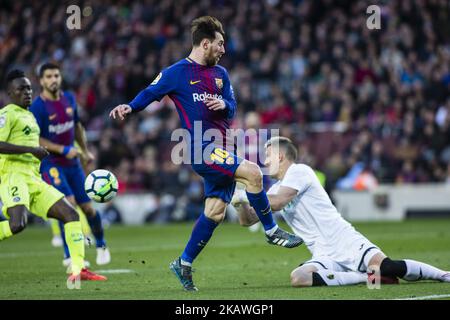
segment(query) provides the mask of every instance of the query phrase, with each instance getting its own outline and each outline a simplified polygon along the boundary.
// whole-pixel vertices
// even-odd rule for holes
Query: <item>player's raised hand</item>
[[[221,110],[225,109],[226,106],[224,101],[220,99],[212,97],[207,97],[205,100],[205,104],[208,108],[210,110],[215,110],[213,111]]]
[[[30,153],[34,156],[40,160],[41,160],[49,155],[49,153],[47,149],[41,146],[33,148],[32,149]]]
[[[117,116],[121,119],[119,120],[123,120],[125,119],[125,115],[132,112],[132,110],[130,106],[125,104],[121,104],[116,107],[110,112],[109,116],[116,120],[116,116]]]

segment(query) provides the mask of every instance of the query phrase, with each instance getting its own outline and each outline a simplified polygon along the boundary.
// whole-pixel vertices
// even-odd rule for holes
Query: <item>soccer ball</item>
[[[115,197],[118,191],[118,182],[114,174],[107,170],[99,169],[90,173],[87,177],[85,181],[85,190],[90,199],[94,200],[96,202],[102,203],[110,201],[111,199]]]

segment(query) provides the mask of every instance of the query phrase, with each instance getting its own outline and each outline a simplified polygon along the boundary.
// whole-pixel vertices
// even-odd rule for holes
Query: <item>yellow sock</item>
[[[83,234],[86,236],[91,235],[91,230],[89,224],[85,215],[79,206],[77,206],[76,209],[79,215],[82,228]]]
[[[12,236],[12,230],[11,232],[9,221],[3,221],[1,222],[0,223],[0,241],[1,241],[8,238]]]
[[[84,237],[83,235],[80,221],[76,221],[72,222],[69,222],[64,225],[65,232],[65,236],[71,258],[72,268],[72,274],[78,275],[84,267],[84,258],[85,254],[84,241]]]
[[[59,229],[59,224],[58,220],[51,218],[49,219],[52,232],[53,236],[56,236],[61,234],[60,227]]]

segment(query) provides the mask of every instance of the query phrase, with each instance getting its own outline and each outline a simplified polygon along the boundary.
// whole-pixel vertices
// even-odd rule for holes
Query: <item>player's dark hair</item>
[[[24,72],[23,71],[18,69],[13,69],[15,70],[11,70],[7,75],[5,79],[6,86],[10,86],[8,85],[14,80],[18,78],[21,78],[26,77]]]
[[[191,25],[191,29],[192,39],[193,46],[198,46],[201,42],[205,38],[212,41],[216,38],[216,32],[218,32],[224,36],[226,36],[221,23],[217,18],[210,16],[202,16],[192,21]]]
[[[287,158],[291,161],[296,161],[297,159],[297,150],[295,146],[291,140],[289,139],[290,138],[277,136],[278,137],[273,137],[266,142],[265,147],[266,148],[274,144],[278,144],[281,150],[281,147],[285,152]]]
[[[39,77],[42,78],[46,70],[51,70],[56,69],[60,70],[60,66],[54,63],[49,62],[42,65],[39,70]]]

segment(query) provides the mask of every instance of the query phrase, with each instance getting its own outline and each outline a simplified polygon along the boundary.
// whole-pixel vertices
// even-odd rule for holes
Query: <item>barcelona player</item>
[[[88,151],[84,127],[78,120],[77,105],[74,97],[71,93],[61,90],[62,77],[58,65],[51,63],[47,63],[42,65],[39,71],[40,82],[42,92],[31,105],[30,110],[34,115],[41,130],[40,142],[51,154],[43,161],[41,167],[41,173],[44,180],[54,186],[64,194],[68,200],[74,207],[78,205],[86,216],[91,229],[96,241],[97,253],[96,264],[101,265],[108,264],[111,259],[110,253],[106,245],[100,214],[92,206],[91,201],[84,189],[85,174],[81,165],[80,158],[85,161],[93,160],[93,155]],[[70,265],[70,256],[65,243],[63,265]],[[73,146],[77,142],[80,148]]]
[[[72,267],[68,282],[74,283],[78,279],[85,280],[94,277],[98,280],[106,280],[106,278],[91,272],[84,268],[84,238],[78,214],[72,205],[64,198],[64,194],[42,180],[39,170],[42,159],[46,158],[50,153],[39,144],[40,129],[33,115],[28,109],[32,101],[32,92],[31,83],[21,70],[13,70],[7,76],[6,80],[7,92],[12,102],[0,110],[0,197],[3,203],[3,214],[8,220],[0,222],[0,242],[24,230],[26,226],[28,214],[32,213],[44,219],[55,218],[64,224],[65,238],[72,260]]]
[[[267,240],[270,244],[291,248],[298,246],[303,242],[301,238],[283,230],[275,223],[266,194],[262,185],[262,172],[257,164],[241,159],[235,155],[233,138],[229,131],[230,123],[236,112],[236,102],[231,84],[226,69],[217,64],[225,52],[224,41],[224,31],[220,21],[210,16],[203,16],[194,20],[191,25],[192,41],[193,47],[189,56],[163,70],[146,89],[142,90],[130,103],[117,106],[110,113],[111,117],[123,120],[127,114],[141,111],[152,102],[168,95],[175,104],[183,127],[190,134],[190,159],[193,169],[204,179],[205,195],[205,209],[194,225],[191,236],[181,256],[170,264],[170,268],[175,274],[186,291],[197,291],[192,279],[192,263],[210,239],[215,229],[224,218],[227,205],[229,204],[237,182],[245,184],[248,198],[265,229]],[[213,141],[206,136],[213,131],[215,132]]]

